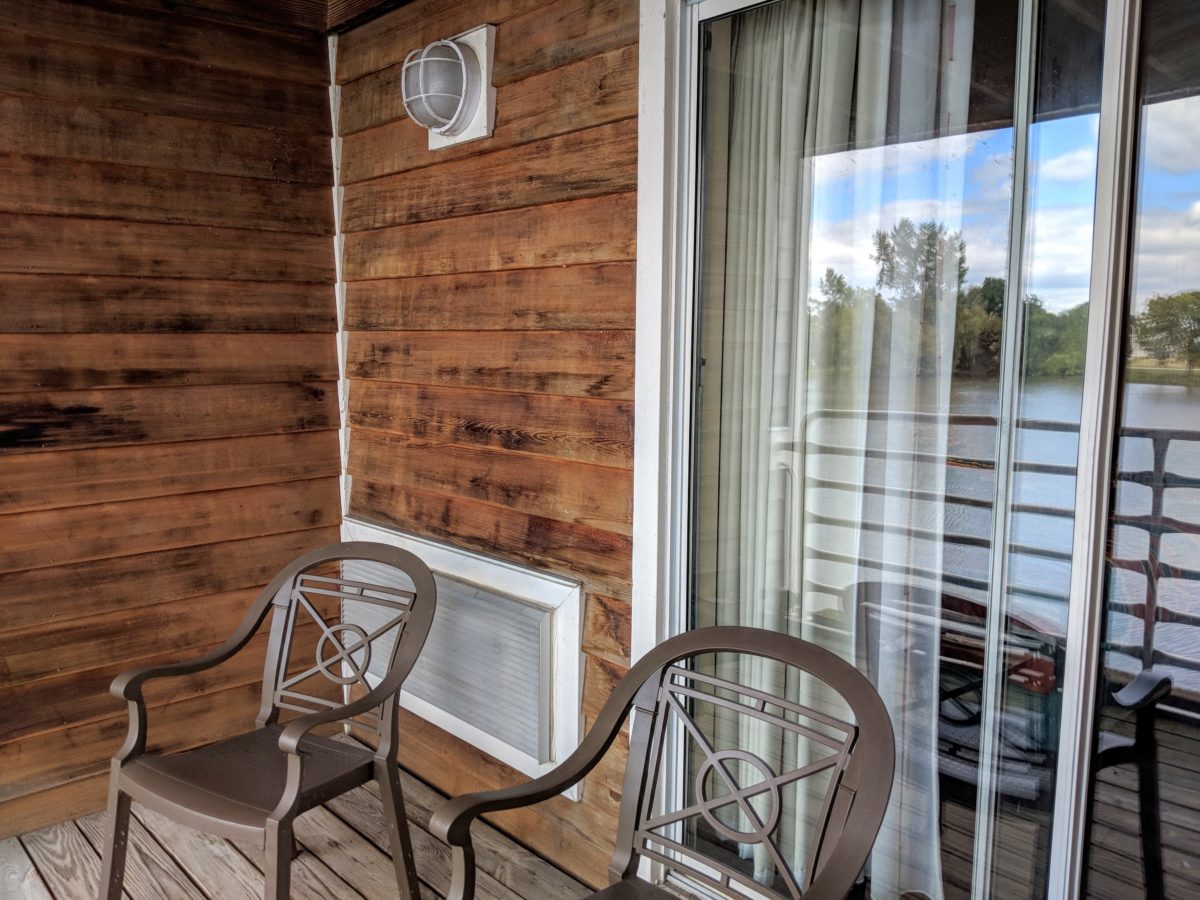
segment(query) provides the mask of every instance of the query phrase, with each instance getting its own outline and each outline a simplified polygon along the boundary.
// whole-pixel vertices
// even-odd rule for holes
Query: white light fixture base
[[[496,91],[492,83],[496,26],[488,24],[476,27],[449,39],[454,42],[468,46],[474,52],[480,68],[480,99],[472,116],[463,129],[454,135],[438,134],[432,131],[428,132],[428,150],[434,150],[491,136],[494,128]]]

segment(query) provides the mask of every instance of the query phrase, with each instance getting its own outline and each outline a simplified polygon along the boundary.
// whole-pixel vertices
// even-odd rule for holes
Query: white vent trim
[[[480,585],[551,611],[551,638],[550,759],[544,762],[442,709],[401,690],[400,705],[513,768],[534,778],[547,773],[576,749],[583,735],[582,698],[583,659],[581,646],[584,595],[580,583],[359,520],[346,518],[341,526],[342,540],[374,541],[406,549],[421,558],[434,572]],[[577,801],[580,795],[578,785],[564,794]]]

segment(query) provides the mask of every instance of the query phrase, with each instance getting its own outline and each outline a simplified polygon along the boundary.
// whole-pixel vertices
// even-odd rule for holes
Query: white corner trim
[[[636,661],[667,636],[672,537],[671,490],[674,410],[673,406],[674,328],[677,306],[675,251],[676,244],[677,74],[677,40],[681,0],[640,0],[639,79],[635,399],[631,662]]]
[[[583,736],[582,691],[583,680],[582,625],[584,597],[581,583],[355,519],[344,519],[341,528],[342,540],[375,541],[408,550],[418,556],[432,571],[463,581],[477,584],[551,611],[552,655],[551,759],[545,763],[465,721],[403,690],[400,705],[511,767],[534,778],[548,772],[575,750]],[[579,785],[563,793],[572,800],[581,799]]]
[[[334,227],[333,246],[335,270],[335,293],[336,327],[335,341],[338,371],[337,389],[339,457],[340,461],[339,493],[340,509],[343,518],[348,514],[351,485],[351,479],[348,473],[349,435],[348,405],[349,401],[349,380],[347,374],[347,360],[348,338],[345,327],[346,287],[343,268],[345,239],[342,229],[344,190],[341,180],[342,140],[340,136],[341,88],[336,79],[336,65],[338,46],[338,35],[331,35],[328,40],[329,86],[328,90],[332,131],[331,146],[333,223]]]

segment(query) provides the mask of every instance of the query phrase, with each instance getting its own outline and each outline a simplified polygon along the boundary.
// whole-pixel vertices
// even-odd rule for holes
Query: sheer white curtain
[[[801,635],[855,658],[854,611],[843,604],[857,582],[883,581],[877,602],[900,608],[913,578],[937,594],[941,560],[942,503],[925,499],[943,493],[944,467],[925,460],[944,454],[959,261],[953,238],[962,216],[963,160],[938,140],[965,130],[971,42],[945,39],[971,30],[971,0],[788,0],[739,15],[732,32],[727,222],[724,266],[716,586],[718,623],[750,625]],[[934,607],[920,629],[904,625],[903,639],[881,632],[876,650],[879,687],[893,715],[899,751],[896,791],[871,862],[872,895],[886,899],[914,889],[941,898],[937,763],[937,615]],[[907,170],[933,174],[925,218],[943,226],[938,261],[923,267],[921,243],[891,242],[894,267],[917,275],[915,289],[900,277],[878,286],[875,235],[898,227],[897,179]],[[855,283],[853,267],[835,303],[809,308],[815,277],[849,259],[873,271],[868,283]],[[800,824],[782,837],[800,860],[807,854],[803,797],[790,817]],[[744,737],[764,759],[775,762],[789,752],[753,734]],[[822,232],[833,219],[814,212],[836,202],[850,223],[833,234]],[[770,879],[770,859],[756,850],[756,878]],[[742,674],[769,685],[772,671]],[[840,487],[809,487],[814,477]],[[840,448],[835,456],[818,451],[827,444]]]

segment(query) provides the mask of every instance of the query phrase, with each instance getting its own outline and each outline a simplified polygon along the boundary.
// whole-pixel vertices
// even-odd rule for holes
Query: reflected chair
[[[418,558],[404,550],[370,542],[346,542],[311,551],[286,567],[263,589],[233,636],[218,649],[195,661],[131,670],[115,678],[111,692],[128,702],[130,724],[127,738],[112,762],[100,897],[121,898],[131,799],[190,827],[263,848],[266,898],[288,897],[295,816],[374,778],[379,784],[401,897],[418,898],[419,894],[396,759],[398,694],[425,641],[436,606],[436,590],[432,574]],[[246,645],[271,613],[261,706],[252,731],[171,756],[146,753],[147,727],[143,685],[152,679],[192,674],[226,661]],[[315,728],[347,723],[378,738],[376,751],[313,733]],[[304,714],[281,724],[280,712],[286,710]],[[346,703],[346,692],[359,687],[366,693]]]
[[[1165,896],[1161,839],[1158,758],[1155,724],[1157,703],[1171,692],[1173,684],[1171,676],[1144,669],[1127,684],[1109,695],[1111,702],[1124,711],[1134,713],[1134,733],[1132,737],[1105,730],[1098,731],[1093,776],[1091,782],[1094,796],[1097,773],[1106,768],[1126,764],[1135,766],[1138,779],[1139,826],[1145,891],[1148,898],[1161,898]]]
[[[578,749],[552,771],[524,785],[454,798],[435,811],[430,831],[452,846],[454,868],[449,900],[474,898],[475,867],[469,824],[481,814],[521,807],[553,797],[582,780],[599,762],[634,709],[615,849],[609,868],[610,886],[592,896],[606,900],[655,900],[679,896],[637,877],[642,858],[659,864],[674,877],[692,881],[710,894],[741,898],[751,895],[828,900],[846,897],[872,849],[890,796],[894,767],[894,737],[885,706],[867,679],[846,662],[823,648],[787,635],[744,627],[715,627],[692,631],[664,642],[641,659],[618,684]],[[681,798],[674,802],[662,783],[667,747],[683,747],[688,761]],[[812,826],[803,864],[797,866],[780,838],[781,828],[795,826],[803,818]],[[756,882],[737,858],[751,848],[773,862],[771,884]],[[783,795],[802,792],[806,801],[789,807]],[[737,679],[717,676],[733,670]]]

